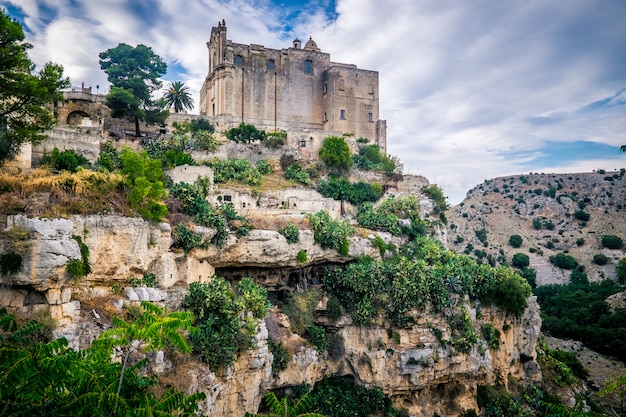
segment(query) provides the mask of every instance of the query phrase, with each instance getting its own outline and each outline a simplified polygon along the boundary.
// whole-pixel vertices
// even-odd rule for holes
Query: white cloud
[[[490,177],[540,170],[533,165],[546,142],[590,141],[617,146],[625,142],[624,89],[626,85],[626,27],[622,21],[626,11],[624,0],[576,0],[568,2],[514,0],[505,3],[488,0],[465,2],[450,0],[427,0],[413,3],[405,0],[337,0],[337,21],[329,21],[327,13],[308,4],[299,9],[274,6],[271,0],[191,0],[183,3],[166,0],[23,0],[11,2],[23,9],[31,32],[29,40],[36,45],[32,57],[39,64],[51,59],[64,65],[73,82],[104,85],[105,78],[97,63],[97,54],[122,42],[149,45],[171,65],[184,68],[183,80],[193,92],[196,100],[208,67],[206,44],[213,26],[225,18],[230,39],[237,43],[257,43],[273,48],[289,47],[294,36],[306,41],[310,34],[332,60],[380,71],[380,113],[388,122],[389,153],[400,155],[407,170],[425,175],[431,182],[440,184],[455,204],[473,186]],[[601,166],[599,160],[588,163],[554,163],[555,167]],[[41,5],[57,12],[51,23]],[[601,101],[604,105],[588,106]]]

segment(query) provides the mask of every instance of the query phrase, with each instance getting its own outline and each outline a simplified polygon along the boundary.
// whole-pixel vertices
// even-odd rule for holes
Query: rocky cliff
[[[301,229],[299,245],[290,245],[282,235],[272,230],[254,230],[246,237],[231,236],[223,248],[197,249],[188,254],[171,248],[172,236],[168,223],[152,224],[139,218],[97,215],[50,219],[11,215],[6,218],[4,245],[14,245],[10,231],[23,231],[21,245],[23,263],[20,271],[6,276],[0,294],[0,304],[26,315],[48,309],[56,324],[55,335],[67,337],[74,348],[84,347],[100,332],[110,325],[110,318],[137,301],[146,300],[164,304],[173,309],[179,308],[188,284],[209,280],[215,273],[236,279],[244,275],[252,276],[277,298],[279,294],[319,286],[315,271],[324,265],[344,263],[363,253],[380,258],[379,251],[370,244],[376,234],[362,231],[351,238],[349,255],[344,256],[315,244],[311,230]],[[390,326],[382,321],[366,327],[355,326],[347,315],[332,323],[326,318],[324,298],[316,308],[316,321],[344,339],[342,355],[318,352],[303,339],[289,330],[289,321],[276,309],[272,315],[276,320],[270,324],[284,328],[282,333],[293,354],[285,370],[276,377],[272,375],[272,356],[267,345],[268,331],[265,323],[259,323],[256,347],[240,355],[234,365],[217,372],[189,357],[168,357],[160,353],[152,357],[151,368],[171,384],[187,392],[203,391],[208,395],[202,409],[210,416],[243,416],[246,411],[256,412],[266,390],[292,387],[304,383],[312,384],[330,374],[352,375],[359,384],[381,387],[397,407],[406,408],[411,415],[455,416],[464,409],[476,408],[477,385],[506,384],[512,379],[532,383],[540,379],[540,372],[533,358],[540,327],[539,310],[533,298],[521,320],[516,320],[493,308],[456,299],[456,308],[464,307],[478,335],[483,323],[489,322],[502,331],[499,348],[490,349],[486,341],[480,340],[468,352],[460,353],[441,342],[449,330],[444,316],[418,312],[419,319],[413,327],[390,332]],[[81,258],[80,241],[87,245],[92,272],[76,281],[68,278],[66,268],[68,261]],[[146,273],[156,274],[158,288],[131,287],[130,279],[139,279]],[[305,265],[297,261],[297,252],[305,248],[309,259]],[[212,236],[213,230],[199,228],[199,232]],[[381,234],[387,242],[394,242],[394,236]],[[421,205],[426,213],[429,205],[426,199]]]

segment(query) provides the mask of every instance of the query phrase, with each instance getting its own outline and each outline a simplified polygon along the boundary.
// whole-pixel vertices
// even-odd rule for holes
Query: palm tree
[[[287,397],[285,397],[279,401],[275,394],[276,393],[269,391],[265,397],[265,401],[269,408],[270,412],[269,414],[256,414],[246,413],[244,417],[327,417],[318,413],[304,413],[308,409],[312,407],[312,398],[308,393],[300,398],[290,407]]]
[[[189,92],[189,87],[185,86],[181,81],[170,82],[166,92],[163,97],[166,104],[169,108],[174,107],[175,114],[183,111],[186,109],[190,110],[194,107],[193,100]]]

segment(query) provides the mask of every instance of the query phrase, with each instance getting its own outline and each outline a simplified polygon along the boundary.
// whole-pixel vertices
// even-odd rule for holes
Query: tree
[[[256,141],[264,141],[266,137],[265,132],[257,129],[254,125],[242,123],[237,127],[232,128],[226,131],[226,136],[229,140],[241,143],[250,143]]]
[[[312,398],[308,393],[301,397],[291,406],[286,396],[282,400],[278,400],[276,394],[270,391],[265,397],[265,401],[269,408],[270,414],[256,414],[246,413],[244,417],[260,417],[264,416],[271,417],[326,417],[320,413],[305,412],[312,407]]]
[[[158,396],[153,389],[157,382],[155,377],[141,376],[147,362],[146,358],[129,366],[128,358],[131,351],[140,349],[144,352],[159,350],[168,345],[189,352],[189,347],[180,331],[191,329],[191,313],[168,313],[165,309],[143,302],[141,315],[133,324],[120,320],[114,320],[115,327],[101,335],[86,350],[76,351],[70,348],[65,338],[44,342],[33,341],[32,336],[42,325],[33,320],[18,328],[13,316],[7,314],[5,308],[0,308],[0,384],[3,388],[0,397],[0,415],[20,415],[98,417],[130,415],[173,416],[194,416],[198,410],[198,402],[206,397],[202,392],[187,396],[170,388]],[[112,360],[113,349],[123,357],[123,364]]]
[[[44,132],[53,127],[56,121],[48,105],[56,102],[62,98],[59,90],[70,85],[69,79],[63,76],[63,67],[49,62],[43,66],[37,74],[33,73],[35,66],[28,57],[27,52],[32,46],[24,41],[25,37],[21,25],[0,10],[0,163],[12,158],[19,152],[21,145],[27,142],[37,143],[45,138]]]
[[[148,47],[141,44],[134,48],[124,43],[120,43],[117,47],[109,49],[99,54],[99,63],[101,68],[107,75],[108,81],[113,85],[107,97],[106,104],[111,110],[112,118],[128,117],[134,119],[136,135],[140,136],[139,121],[156,122],[165,120],[167,113],[162,110],[164,102],[152,100],[151,94],[163,86],[159,78],[166,73],[167,67],[166,63]]]
[[[329,168],[334,169],[340,172],[349,170],[352,162],[350,150],[348,145],[343,138],[335,136],[329,136],[324,141],[322,146],[319,151],[319,155],[322,160]]]
[[[189,88],[179,81],[175,81],[170,83],[164,96],[165,103],[168,108],[174,107],[174,112],[177,113],[184,111],[186,109],[190,110],[194,107],[193,100],[189,92]]]
[[[512,247],[517,248],[518,248],[522,245],[523,241],[522,237],[518,235],[511,235],[509,238],[509,243]]]

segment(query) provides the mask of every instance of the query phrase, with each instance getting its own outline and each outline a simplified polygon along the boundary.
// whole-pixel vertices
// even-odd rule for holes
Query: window
[[[344,120],[346,118],[345,115],[345,111],[346,110],[342,109],[340,111],[340,119]]]
[[[237,55],[236,57],[235,55],[235,65],[240,66],[244,65],[243,64],[243,59],[241,55]]]
[[[275,68],[275,61],[273,60],[268,60],[267,63],[267,70],[269,71],[273,71]]]
[[[212,107],[212,115],[215,116],[216,114],[215,102],[214,104],[213,102]]]
[[[312,60],[306,60],[305,63],[305,73],[308,74],[312,74]]]
[[[326,122],[328,121],[327,114],[328,113],[324,112],[323,121]]]
[[[323,94],[327,94],[327,85],[328,84],[324,83],[323,90]]]
[[[304,139],[300,141],[300,147],[302,148],[306,148],[306,139],[305,141]]]
[[[226,196],[223,196],[223,201],[226,202],[231,202],[232,200],[232,196],[228,195],[224,195]]]
[[[368,122],[372,122],[373,120],[373,113],[369,112],[368,115]]]

